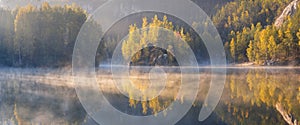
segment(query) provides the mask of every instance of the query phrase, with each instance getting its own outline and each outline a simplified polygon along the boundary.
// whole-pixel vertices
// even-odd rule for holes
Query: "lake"
[[[275,125],[280,124],[284,125],[290,123],[300,120],[300,68],[287,68],[283,67],[275,68],[260,67],[250,68],[243,68],[233,67],[227,68],[226,81],[222,97],[213,113],[203,122],[198,121],[198,116],[204,100],[208,92],[212,75],[225,75],[223,74],[211,74],[209,69],[200,70],[199,74],[192,74],[200,77],[198,95],[192,107],[182,119],[176,125],[214,124],[225,125],[256,124]],[[21,125],[34,124],[97,124],[87,113],[81,104],[76,94],[70,71],[42,69],[13,69],[8,68],[0,70],[0,124],[17,124]],[[180,85],[185,83],[180,83],[180,74],[176,73],[169,73],[169,74],[164,92],[160,93],[160,97],[154,98],[149,101],[137,101],[130,97],[123,96],[112,83],[112,78],[109,73],[101,71],[97,71],[97,83],[103,83],[99,88],[114,107],[124,113],[137,116],[145,116],[159,113],[165,109],[172,110],[171,102],[176,101],[184,104],[190,97],[175,98]],[[144,73],[136,73],[130,79],[136,88],[142,90],[149,88],[149,81]],[[130,93],[132,88],[125,88],[124,91]]]

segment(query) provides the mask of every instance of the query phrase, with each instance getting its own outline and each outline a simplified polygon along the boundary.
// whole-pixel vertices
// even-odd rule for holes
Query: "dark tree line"
[[[76,38],[80,29],[82,25],[87,19],[87,14],[84,10],[79,7],[75,5],[55,6],[51,6],[47,3],[43,3],[40,8],[30,5],[23,7],[17,8],[14,10],[9,10],[1,9],[0,12],[1,16],[0,21],[1,26],[0,35],[0,64],[7,66],[36,67],[52,67],[65,66],[71,63],[73,48]]]

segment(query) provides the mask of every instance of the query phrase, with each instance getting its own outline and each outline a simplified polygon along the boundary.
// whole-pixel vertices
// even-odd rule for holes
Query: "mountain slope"
[[[295,11],[296,12],[299,2],[299,0],[295,0],[293,1],[286,7],[282,13],[276,20],[274,24],[276,27],[280,27],[284,22],[287,17],[290,16],[294,15]]]

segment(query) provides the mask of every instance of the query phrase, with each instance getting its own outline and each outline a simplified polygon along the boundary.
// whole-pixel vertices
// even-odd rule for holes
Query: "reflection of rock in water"
[[[269,69],[251,68],[245,69],[240,67],[237,69],[231,68],[227,70],[227,78],[223,95],[217,107],[209,118],[203,122],[198,122],[198,117],[200,109],[209,89],[212,75],[209,69],[202,69],[200,73],[199,91],[197,99],[194,106],[178,124],[249,124],[253,125],[260,124],[273,125],[290,123],[295,124],[296,119],[299,120],[300,116],[299,107],[300,109],[300,80],[299,76],[300,72],[299,68],[297,69]],[[29,79],[20,81],[16,80],[0,80],[0,124],[79,124],[94,124],[95,122],[87,116],[77,99],[74,89],[71,87],[62,86],[63,81],[67,81],[71,78],[63,75],[60,80],[50,79],[51,83],[43,83],[48,80],[37,80],[38,82]],[[121,111],[128,114],[140,116],[149,115],[160,111],[168,106],[171,106],[168,110],[172,110],[172,105],[170,105],[172,101],[179,101],[185,103],[188,97],[176,98],[179,84],[167,84],[165,93],[162,93],[159,99],[155,99],[147,102],[140,102],[123,97],[112,88],[112,75],[97,75],[98,81],[106,83],[103,87],[103,93],[108,97],[111,104]],[[142,75],[138,75],[133,79],[138,83],[147,82]],[[175,80],[174,74],[168,78]],[[284,109],[276,105],[280,103]],[[30,78],[38,79],[41,77],[31,77]],[[194,89],[193,85],[188,89]],[[130,87],[126,91],[130,92]],[[1,72],[0,77],[3,78]]]
[[[300,86],[299,69],[290,69],[288,68],[284,69],[260,68],[242,68],[238,67],[237,69],[227,69],[227,78],[223,95],[218,105],[211,117],[204,122],[213,124],[248,124],[252,125],[261,124],[271,125],[276,124],[285,124],[296,125],[300,115],[299,109],[300,107]],[[202,81],[200,81],[200,88],[195,106],[199,108],[192,107],[194,108],[188,112],[186,119],[187,122],[182,122],[182,120],[178,123],[186,124],[190,123],[193,124],[198,124],[192,117],[198,115],[199,111],[193,115],[189,115],[195,111],[200,109],[203,102],[202,101],[206,98],[207,92],[210,86],[210,82],[212,75],[208,72],[201,72],[200,75]],[[151,112],[153,108],[158,109],[163,108],[164,104],[171,103],[164,100],[155,101],[155,105],[152,107],[146,104],[145,111],[150,110]],[[129,100],[132,107],[138,106],[142,102],[134,102],[133,100]],[[220,122],[216,122],[214,117],[220,117]],[[171,93],[176,92],[166,89]],[[222,75],[221,73],[216,75]],[[277,105],[280,103],[281,106]]]
[[[287,113],[287,112],[282,105],[283,104],[277,103],[276,106],[277,111],[280,112],[280,113],[286,122],[290,125],[298,125],[297,120],[294,118],[292,114]]]

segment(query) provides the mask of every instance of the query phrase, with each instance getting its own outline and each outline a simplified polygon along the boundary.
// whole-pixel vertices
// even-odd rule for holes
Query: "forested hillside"
[[[251,0],[247,1],[241,0],[237,0],[227,4],[220,9],[213,18],[214,22],[218,29],[226,48],[228,60],[231,63],[241,63],[251,61],[257,64],[282,65],[294,65],[299,64],[300,33],[299,30],[300,26],[299,24],[300,16],[299,18],[300,10],[298,9],[291,15],[286,17],[286,21],[279,28],[274,26],[275,19],[279,17],[287,5],[293,1],[291,0]]]
[[[198,0],[191,0],[202,8],[211,17],[221,36],[227,56],[228,63],[236,63],[253,62],[259,65],[300,65],[300,9],[295,9],[292,14],[282,18],[283,22],[280,26],[274,25],[276,20],[282,14],[284,10],[293,0]],[[6,9],[0,8],[0,66],[41,67],[59,67],[71,64],[73,47],[78,33],[82,25],[87,19],[89,11],[86,11],[94,1],[90,2],[86,2],[73,0],[61,0],[69,5],[52,5],[48,3],[44,3],[40,5],[28,5],[11,9]],[[124,19],[116,24],[110,29],[112,33],[118,32],[120,34],[114,34],[107,33],[104,39],[104,44],[98,50],[96,61],[98,61],[110,58],[117,43],[123,37],[134,29],[142,28],[144,20],[151,26],[156,19],[157,26],[162,27],[163,22],[172,23],[171,30],[178,34],[186,39],[197,57],[196,57],[200,64],[207,64],[207,52],[201,39],[196,35],[194,31],[183,22],[169,15],[164,18],[164,14],[158,14],[158,18],[154,19],[156,14],[146,14]],[[95,23],[91,23],[92,27],[96,27],[101,28]],[[77,2],[81,6],[76,6],[73,2]],[[132,46],[128,44],[126,47],[130,49]],[[42,2],[42,0],[37,0],[37,2]],[[6,1],[8,3],[15,1]],[[26,5],[26,1],[22,4]],[[126,51],[123,51],[125,56]],[[6,0],[3,0],[1,4]]]

